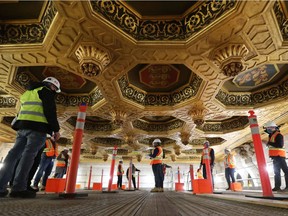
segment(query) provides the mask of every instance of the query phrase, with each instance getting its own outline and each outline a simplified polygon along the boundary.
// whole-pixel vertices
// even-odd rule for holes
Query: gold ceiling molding
[[[98,76],[98,75],[102,73],[102,72],[111,61],[111,56],[108,50],[101,46],[95,43],[83,43],[85,44],[80,44],[76,51],[75,50],[75,54],[79,62],[82,73],[87,76],[92,77]]]
[[[245,70],[246,68],[244,64],[245,60],[249,52],[248,48],[243,44],[226,44],[213,50],[210,54],[210,58],[217,66],[225,76],[229,77],[233,77],[237,75],[241,72]]]
[[[110,115],[111,113],[112,121],[115,125],[122,127],[123,126],[125,121],[126,121],[127,115],[126,113],[120,110],[111,110]]]
[[[189,113],[192,117],[192,119],[197,126],[199,127],[203,125],[204,123],[205,116],[208,112],[208,111],[204,106],[202,101],[199,101],[195,103],[192,107]]]

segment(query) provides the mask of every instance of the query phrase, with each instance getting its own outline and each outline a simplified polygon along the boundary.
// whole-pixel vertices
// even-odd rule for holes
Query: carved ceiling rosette
[[[173,154],[174,155],[170,155],[172,162],[175,162],[176,160],[176,156]]]
[[[244,66],[245,58],[249,52],[248,48],[243,44],[225,44],[225,45],[215,49],[210,53],[210,58],[220,69],[223,74],[228,77],[234,77],[240,73],[240,72],[244,71],[246,67]]]
[[[176,155],[178,156],[182,153],[181,152],[180,146],[176,145],[173,147],[173,148]]]
[[[180,136],[182,144],[187,145],[189,142],[190,134],[191,133],[187,132],[182,131],[180,134]]]
[[[121,127],[123,126],[125,121],[126,121],[127,115],[126,113],[120,110],[112,110],[110,113],[110,114],[112,118],[112,122],[116,125]]]
[[[103,47],[95,43],[87,43],[83,44],[80,44],[78,48],[75,52],[75,54],[79,62],[81,70],[83,74],[90,77],[94,77],[100,74],[111,61],[111,57],[109,51]]]
[[[138,162],[142,162],[141,161],[143,157],[141,154],[137,154],[136,157]]]
[[[197,126],[199,127],[203,125],[204,124],[204,120],[205,116],[208,112],[208,111],[204,106],[202,101],[199,101],[193,105],[189,113],[192,117],[192,119]]]
[[[108,159],[109,155],[105,152],[103,155],[103,160],[105,163]]]
[[[94,155],[97,153],[98,147],[94,145],[93,144],[90,148],[90,152],[93,156]]]

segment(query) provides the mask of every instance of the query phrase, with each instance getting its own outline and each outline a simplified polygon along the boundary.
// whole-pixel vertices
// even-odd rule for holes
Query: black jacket
[[[52,91],[49,87],[44,87],[44,88],[39,91],[38,90],[39,97],[42,101],[43,108],[44,112],[44,114],[48,122],[48,124],[34,121],[24,120],[17,120],[13,126],[11,127],[15,130],[24,129],[30,129],[36,131],[47,133],[51,135],[52,135],[53,132],[59,132],[60,129],[59,124],[57,119],[56,106],[55,100],[56,92]],[[43,83],[40,82],[36,83],[32,83],[28,88],[28,90],[32,90],[43,86],[47,86]]]

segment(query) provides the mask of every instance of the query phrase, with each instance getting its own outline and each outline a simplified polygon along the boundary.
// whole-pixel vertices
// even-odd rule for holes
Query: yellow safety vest
[[[42,106],[42,101],[39,97],[38,92],[39,91],[44,87],[40,87],[33,90],[29,90],[24,93],[20,98],[21,106],[20,111],[18,115],[17,120],[24,120],[33,121],[37,122],[48,123],[48,122],[44,114],[43,105]]]

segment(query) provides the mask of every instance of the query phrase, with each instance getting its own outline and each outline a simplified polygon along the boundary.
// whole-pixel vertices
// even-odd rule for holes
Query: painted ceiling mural
[[[14,142],[15,133],[10,127],[10,123],[19,110],[18,99],[31,82],[43,80],[46,76],[54,76],[60,81],[62,91],[56,98],[58,117],[61,127],[60,147],[72,148],[74,128],[79,104],[84,102],[88,105],[84,136],[81,148],[81,161],[91,161],[108,160],[115,145],[119,147],[119,156],[126,160],[133,158],[138,161],[149,162],[144,156],[150,152],[153,139],[160,138],[168,160],[186,163],[199,162],[203,142],[208,139],[215,150],[217,159],[223,158],[224,148],[228,147],[241,153],[243,145],[251,142],[251,135],[248,118],[248,111],[253,109],[257,115],[260,127],[270,119],[281,125],[282,132],[288,132],[287,101],[288,94],[287,3],[283,1],[234,1],[170,1],[164,2],[154,1],[104,1],[19,1],[12,4],[8,0],[0,3],[0,144]],[[261,127],[260,129],[262,140],[267,138]]]

